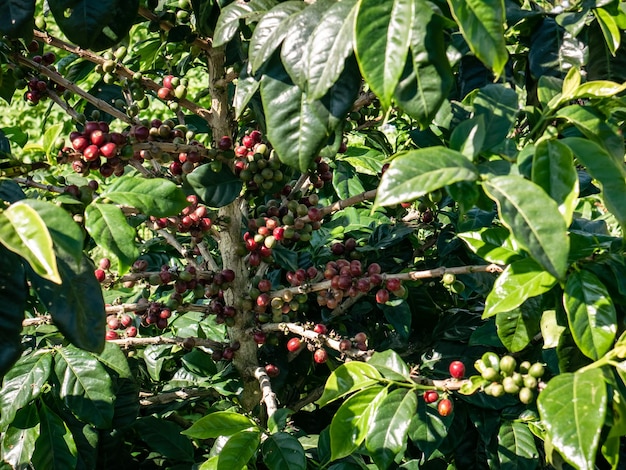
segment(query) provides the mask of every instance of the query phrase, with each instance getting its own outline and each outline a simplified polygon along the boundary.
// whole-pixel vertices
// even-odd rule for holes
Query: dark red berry
[[[454,361],[450,364],[449,369],[450,374],[453,378],[460,379],[465,375],[465,367],[462,361]]]
[[[300,338],[295,338],[295,337],[290,339],[287,343],[287,347],[288,351],[293,352],[299,350],[302,344]]]
[[[439,395],[437,391],[433,390],[428,390],[424,392],[423,396],[425,403],[432,403],[436,402],[439,398]]]
[[[327,361],[328,357],[328,353],[323,349],[317,349],[314,353],[313,358],[314,356],[314,361],[319,364],[325,363]]]

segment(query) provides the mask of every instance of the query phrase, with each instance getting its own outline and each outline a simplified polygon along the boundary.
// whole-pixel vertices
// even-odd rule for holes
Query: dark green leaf
[[[158,418],[154,416],[149,416],[138,419],[133,423],[133,427],[138,433],[142,440],[147,443],[150,448],[167,458],[177,461],[188,462],[193,462],[194,449],[190,440],[181,434],[182,428],[173,422]]]
[[[508,227],[519,244],[525,250],[545,269],[551,274],[559,279],[564,279],[569,251],[569,241],[567,237],[565,220],[558,209],[557,203],[545,193],[541,187],[517,175],[495,177],[483,183],[486,191],[490,198],[496,201],[500,218],[503,224]]]
[[[121,209],[111,204],[91,203],[85,208],[85,227],[95,242],[109,254],[118,259],[120,272],[125,272],[132,263],[137,259],[139,252],[134,242],[135,234],[135,229],[129,225]]]
[[[498,456],[501,470],[534,470],[538,466],[539,455],[534,441],[534,437],[526,424],[519,422],[507,422],[502,424],[498,433]]]
[[[247,105],[258,90],[260,85],[260,79],[254,76],[249,69],[249,63],[244,63],[236,84],[235,95],[233,99],[233,106],[235,109],[235,118],[239,119],[245,110]]]
[[[22,352],[21,340],[22,322],[28,294],[24,267],[21,259],[17,255],[0,245],[0,304],[2,308],[0,312],[0,349],[0,380],[20,356]]]
[[[539,303],[536,299],[527,299],[520,307],[507,312],[501,312],[496,315],[496,319],[497,333],[504,346],[511,352],[518,352],[524,349],[540,331],[540,323],[542,312]]]
[[[285,469],[302,470],[307,469],[305,452],[300,442],[293,436],[284,432],[280,432],[270,435],[263,443],[262,447],[263,463],[271,470],[281,470]]]
[[[34,26],[35,0],[4,0],[0,2],[0,32],[12,39],[23,38],[30,40],[32,37],[32,31]]]
[[[385,469],[392,464],[396,455],[406,448],[406,442],[410,423],[417,410],[417,396],[413,390],[401,388],[390,392],[378,405],[371,415],[366,438],[366,446],[378,468]]]
[[[19,185],[13,180],[8,178],[0,178],[0,200],[11,204],[26,198],[26,196]]]
[[[486,65],[492,69],[498,76],[502,74],[508,57],[504,35],[505,15],[504,0],[448,0],[453,15],[472,52]]]
[[[336,161],[336,167],[333,172],[333,186],[337,194],[340,199],[346,199],[352,196],[365,192],[365,190],[354,168],[348,162]]]
[[[38,425],[39,420],[35,406],[30,406],[21,410],[16,420],[21,422],[8,427],[4,434],[1,442],[0,453],[4,462],[8,463],[12,468],[27,469],[35,448],[35,443],[40,434]]]
[[[548,437],[554,447],[568,463],[581,470],[593,470],[595,466],[595,459],[601,432],[606,419],[607,403],[607,393],[602,370],[597,368],[578,373],[567,373],[561,374],[551,379],[547,386],[539,395],[537,402],[537,406]]]
[[[419,448],[424,454],[427,460],[436,450],[447,435],[451,424],[452,424],[453,416],[442,417],[434,406],[428,406],[423,401],[419,401],[418,406],[417,413],[412,419],[409,429],[409,437]]]
[[[105,429],[110,427],[114,411],[113,403],[115,398],[113,392],[111,378],[97,359],[87,352],[70,345],[57,350],[55,358],[55,372],[60,384],[59,395],[63,401],[79,419],[92,424],[98,428]]]
[[[600,280],[591,271],[581,270],[575,272],[568,276],[564,292],[563,301],[566,311],[573,338],[580,350],[588,357],[597,360],[605,354],[611,347],[617,331],[617,320],[615,308],[610,294]]]
[[[254,421],[247,417],[238,413],[225,411],[219,411],[207,415],[201,418],[197,421],[189,428],[181,433],[194,438],[202,439],[215,438],[222,436],[231,436],[241,431],[250,430],[258,431],[258,427]]]
[[[342,365],[335,370],[329,377],[326,383],[322,397],[317,402],[320,406],[324,406],[329,403],[335,400],[343,397],[355,391],[364,389],[378,384],[382,376],[374,367],[368,364],[354,361]]]
[[[96,3],[86,0],[49,0],[48,4],[58,26],[69,39],[74,43],[85,49],[102,50],[111,47],[121,41],[127,34],[134,23],[139,5],[139,0],[103,0]]]
[[[105,342],[104,350],[99,354],[93,354],[103,365],[117,373],[120,378],[130,379],[133,378],[126,356],[121,350],[119,345],[109,342]]]
[[[150,179],[126,176],[118,179],[102,193],[101,198],[107,198],[116,203],[124,206],[136,208],[146,215],[152,215],[158,217],[162,217],[176,215],[185,207],[189,204],[183,191],[172,182],[168,180],[158,178]]]
[[[36,442],[32,458],[32,463],[35,468],[39,468],[53,470],[66,470],[72,468],[76,468],[77,456],[77,452],[73,437],[63,420],[42,402],[39,412],[40,425],[39,428],[39,436]]]
[[[104,347],[105,321],[104,304],[101,287],[94,275],[94,268],[92,262],[84,256],[77,270],[74,266],[74,262],[59,255],[57,261],[64,283],[59,286],[37,276],[29,276],[32,286],[44,305],[51,314],[55,324],[68,340],[78,347],[94,352],[101,352]]]
[[[221,171],[217,172],[213,171],[209,165],[202,165],[187,176],[187,181],[194,191],[204,203],[211,207],[219,208],[224,206],[235,200],[239,195],[243,185],[242,180],[233,174],[231,170],[224,166]]]
[[[384,304],[377,305],[384,313],[386,319],[393,327],[395,331],[402,340],[407,340],[411,332],[412,313],[411,312],[408,303],[402,299],[395,299],[388,302],[388,305]]]
[[[415,3],[411,0],[396,0],[381,2],[377,0],[361,0],[356,18],[355,49],[359,65],[363,75],[373,91],[379,98],[384,108],[390,108],[391,100],[404,69],[409,48],[412,20],[414,16]]]
[[[459,181],[475,181],[478,177],[478,173],[474,165],[465,157],[456,151],[442,147],[431,147],[398,153],[381,179],[376,199],[375,206],[385,206],[413,200],[435,190]]]
[[[490,84],[481,88],[473,100],[473,104],[476,117],[482,116],[484,120],[485,130],[485,139],[482,146],[486,149],[496,149],[503,145],[509,132],[514,124],[519,107],[518,101],[519,99],[515,91],[510,88],[497,84]]]

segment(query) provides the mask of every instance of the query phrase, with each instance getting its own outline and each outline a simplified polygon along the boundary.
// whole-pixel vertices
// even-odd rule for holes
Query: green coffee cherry
[[[509,355],[504,355],[500,360],[499,365],[501,373],[505,376],[510,376],[514,373],[517,364],[515,359]]]

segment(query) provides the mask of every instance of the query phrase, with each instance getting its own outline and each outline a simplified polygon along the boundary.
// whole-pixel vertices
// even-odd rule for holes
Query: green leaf
[[[5,0],[0,3],[0,32],[12,39],[23,38],[31,39],[34,25],[35,0]]]
[[[256,452],[260,442],[260,436],[261,434],[259,430],[246,430],[237,432],[231,435],[221,449],[218,454],[217,470],[229,470],[245,468],[248,462]]]
[[[492,69],[497,76],[501,75],[508,59],[508,55],[504,35],[505,15],[504,0],[448,0],[451,12],[471,50],[484,64]]]
[[[126,176],[123,178],[119,178],[101,194],[101,198],[107,198],[116,203],[125,206],[135,208],[147,215],[152,215],[156,217],[163,217],[176,215],[189,204],[183,191],[172,182],[168,180],[160,178],[148,179],[141,177],[136,177]]]
[[[478,173],[474,165],[459,152],[442,147],[431,147],[423,149],[413,150],[398,153],[381,179],[374,207],[391,205],[413,200],[435,190],[460,181],[473,181],[478,179]]]
[[[598,360],[611,348],[617,331],[617,320],[616,311],[610,293],[598,278],[591,271],[581,270],[575,272],[568,276],[564,291],[563,299],[573,339],[584,354],[594,360]]]
[[[537,405],[541,419],[552,444],[565,460],[579,470],[593,470],[595,466],[595,459],[601,432],[606,419],[607,401],[607,393],[602,370],[598,368],[592,368],[579,373],[563,373],[551,379],[547,386],[538,396]]]
[[[369,428],[370,417],[381,401],[387,396],[388,388],[380,386],[374,386],[355,394],[347,399],[335,413],[331,422],[330,427],[331,460],[336,460],[351,455],[358,449],[365,439]]]
[[[496,321],[497,333],[504,346],[511,352],[518,352],[524,349],[540,331],[540,323],[542,316],[542,311],[535,299],[527,299],[519,308],[506,312],[501,312],[496,315]]]
[[[256,14],[256,16],[274,7],[277,3],[273,0],[254,0],[245,3],[235,2],[230,4],[221,9],[220,15],[218,19],[213,37],[213,47],[219,47],[224,45],[234,37],[239,28],[240,20],[245,20]]]
[[[93,354],[99,362],[117,373],[120,378],[127,379],[132,379],[133,377],[126,355],[122,351],[119,345],[111,342],[105,342],[104,350],[99,354]]]
[[[473,104],[476,117],[481,117],[484,119],[485,133],[485,139],[483,143],[483,149],[496,149],[503,145],[515,121],[519,108],[518,97],[515,91],[509,88],[499,84],[490,84],[481,88],[473,100]]]
[[[306,6],[301,1],[291,0],[279,4],[263,15],[263,16],[256,26],[250,42],[249,53],[253,73],[256,73],[270,58],[275,50],[280,47],[288,32],[292,22],[297,16],[297,14]]]
[[[260,87],[260,79],[257,77],[251,74],[249,63],[244,63],[236,84],[235,93],[233,100],[233,106],[235,109],[235,118],[240,119],[248,104]]]
[[[354,167],[348,163],[343,161],[336,161],[336,167],[333,172],[333,178],[332,183],[337,195],[341,199],[346,199],[352,196],[366,192],[358,176]]]
[[[561,141],[571,148],[579,162],[583,164],[594,179],[598,180],[602,185],[602,194],[604,203],[621,225],[622,230],[626,230],[626,171],[624,168],[623,162],[619,162],[610,155],[601,147],[597,144],[586,139],[573,137],[564,139]]]
[[[7,178],[0,178],[0,200],[4,201],[10,204],[26,198],[25,194],[21,188],[14,180]]]
[[[603,8],[594,8],[592,10],[601,29],[610,52],[614,57],[620,45],[621,39],[621,35],[620,30],[615,19],[611,16],[609,12]]]
[[[573,160],[573,155],[569,147],[556,140],[544,140],[536,146],[532,167],[532,181],[538,185],[558,203],[558,207],[568,226],[571,224],[578,197],[578,175]]]
[[[230,436],[241,431],[253,429],[258,432],[258,427],[255,422],[245,416],[238,413],[225,411],[219,411],[207,415],[201,418],[197,421],[189,428],[181,433],[194,438],[203,439],[216,438],[220,436]]]
[[[42,388],[47,381],[50,374],[52,361],[50,353],[39,353],[21,357],[5,376],[2,388],[0,391],[0,409],[2,409],[2,414],[0,418],[0,429],[3,429],[12,422],[15,416],[18,411],[40,395]]]
[[[35,199],[25,199],[23,202],[36,210],[46,224],[54,245],[57,249],[66,252],[78,265],[83,256],[84,232],[67,211],[56,205],[46,201]]]
[[[124,272],[137,259],[139,252],[134,242],[135,234],[135,229],[129,225],[121,209],[111,204],[93,203],[87,206],[85,210],[85,227],[91,236],[100,247],[107,253],[117,258],[119,263],[119,271]]]
[[[225,206],[235,200],[239,195],[243,186],[242,180],[232,173],[230,169],[225,166],[218,172],[213,171],[209,165],[202,165],[187,176],[187,181],[193,190],[204,203],[211,207],[217,208]]]
[[[453,129],[450,139],[450,148],[459,151],[469,159],[472,160],[483,150],[487,132],[483,114],[463,121]]]
[[[25,308],[28,295],[28,287],[26,283],[25,269],[21,258],[12,252],[0,245],[0,304],[3,308],[0,312],[0,349],[0,380],[19,358],[22,353],[21,334]]]
[[[369,422],[369,427],[366,438],[366,446],[373,460],[379,468],[386,469],[392,464],[397,454],[405,448],[410,423],[417,410],[417,396],[413,390],[401,388],[390,392],[378,405],[371,415]]]
[[[2,462],[6,462],[13,468],[27,469],[29,465],[35,448],[35,443],[40,434],[39,431],[39,420],[35,406],[30,406],[19,412],[23,419],[19,417],[15,420],[21,423],[9,427],[4,433],[1,443],[0,453],[2,457]]]
[[[61,135],[63,131],[63,122],[49,126],[46,130],[42,138],[43,142],[43,147],[47,157],[50,159],[55,152],[56,148],[56,141]]]
[[[139,0],[102,0],[96,3],[88,0],[49,0],[48,4],[57,24],[64,34],[74,43],[85,49],[102,50],[111,47],[121,41],[129,32],[135,21],[139,5]]]
[[[410,368],[397,352],[390,349],[380,352],[375,352],[367,363],[373,366],[387,378],[392,380],[405,381],[410,381]]]
[[[519,248],[507,229],[503,227],[494,227],[492,228],[483,228],[478,231],[459,233],[457,236],[466,243],[469,248],[480,257],[491,263],[506,265],[520,258],[521,257]]]
[[[422,129],[426,129],[442,105],[454,83],[454,79],[446,53],[446,41],[444,35],[444,26],[441,17],[437,15],[429,3],[422,0],[416,0],[414,18],[412,22],[410,42],[410,53],[403,68],[403,72],[394,93],[393,97],[401,108],[418,122]]]
[[[507,266],[503,272],[498,278],[495,283],[485,302],[485,309],[483,314],[483,318],[488,318],[501,312],[508,312],[513,310],[520,306],[525,300],[542,294],[549,291],[558,281],[549,273],[543,270],[533,259],[525,258],[514,262]]]
[[[542,188],[520,176],[514,175],[495,177],[483,183],[485,190],[490,198],[496,201],[501,222],[510,230],[521,247],[527,251],[541,266],[558,279],[563,279],[568,265],[569,243],[566,224],[558,209],[557,203],[544,192]]]
[[[535,444],[533,436],[526,423],[505,421],[500,427],[498,434],[498,457],[501,470],[534,470],[538,466],[539,454]]]
[[[54,323],[69,341],[79,348],[98,353],[103,350],[106,318],[101,286],[94,276],[94,268],[92,263],[85,255],[77,269],[69,258],[58,255],[57,262],[64,282],[60,287],[37,276],[29,276],[33,288],[45,306],[52,316]]]
[[[453,420],[453,416],[442,417],[438,412],[435,406],[431,405],[426,405],[423,401],[419,401],[417,412],[413,417],[409,429],[409,437],[424,453],[424,458],[429,459],[432,454],[437,450],[442,442],[448,434],[449,429]]]
[[[393,327],[399,338],[404,341],[408,340],[411,331],[412,313],[408,304],[404,299],[394,299],[385,304],[378,304],[378,308],[383,311],[385,318]]]
[[[329,403],[335,400],[343,397],[355,391],[364,389],[378,384],[382,376],[374,367],[366,363],[353,361],[342,365],[333,371],[327,380],[322,396],[317,402],[320,406],[324,406]]]
[[[326,10],[323,19],[315,29],[311,35],[307,45],[304,63],[307,64],[304,71],[308,85],[307,95],[310,100],[321,99],[338,79],[344,69],[345,61],[353,51],[354,27],[358,4],[356,0],[344,0],[336,3]]]
[[[18,201],[0,213],[0,243],[26,260],[37,274],[57,284],[61,284],[62,280],[59,274],[53,247],[52,239],[44,221],[37,211],[22,201]]]
[[[36,469],[65,470],[72,468],[76,468],[77,458],[77,452],[73,437],[69,429],[61,418],[42,402],[39,411],[40,424],[39,429],[40,434],[36,442],[32,458],[32,463]]]
[[[181,434],[182,428],[178,425],[170,421],[152,416],[148,416],[136,420],[133,424],[133,428],[137,431],[142,440],[147,443],[150,448],[167,458],[177,461],[188,462],[193,462],[194,458],[194,449],[190,440]]]
[[[56,350],[55,363],[55,372],[60,384],[59,396],[67,407],[80,419],[101,429],[110,428],[114,410],[113,403],[115,397],[113,393],[111,378],[99,361],[90,354],[71,345],[70,345]]]
[[[374,93],[378,96],[384,109],[390,108],[392,97],[397,86],[404,69],[409,48],[412,20],[414,16],[415,1],[411,0],[393,0],[382,2],[375,0],[361,0],[356,18],[355,51],[361,72]]]
[[[306,455],[301,443],[293,436],[284,432],[280,432],[271,435],[264,441],[262,447],[263,463],[271,470],[281,470],[285,469],[294,470],[302,470],[306,469]]]

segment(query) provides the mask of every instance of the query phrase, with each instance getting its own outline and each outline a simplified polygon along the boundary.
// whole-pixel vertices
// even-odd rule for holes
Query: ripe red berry
[[[100,147],[100,151],[103,156],[108,159],[115,157],[117,153],[118,148],[116,144],[112,142],[109,142]]]
[[[99,262],[99,268],[102,270],[108,270],[110,267],[111,263],[109,259],[107,258],[102,258]]]
[[[317,349],[314,353],[314,361],[319,364],[322,364],[326,362],[328,358],[328,353],[323,349]]]
[[[168,100],[172,99],[172,91],[171,89],[166,87],[162,87],[161,89],[160,87],[157,93],[158,97],[163,100]]]
[[[272,286],[271,282],[267,279],[261,279],[258,284],[258,289],[262,292],[268,292],[271,290]]]
[[[254,139],[249,135],[247,135],[242,138],[242,145],[246,147],[247,148],[253,148],[254,144],[256,143]]]
[[[326,326],[326,325],[319,323],[314,326],[314,332],[320,334],[326,334],[328,330]]]
[[[465,368],[464,364],[460,361],[454,361],[450,364],[449,369],[450,375],[454,378],[458,379],[462,378],[465,374]]]
[[[110,315],[107,319],[107,324],[110,330],[115,330],[119,329],[121,324],[119,319],[114,315]]]
[[[172,79],[175,77],[172,75],[166,75],[163,77],[163,81],[162,83],[165,88],[171,89],[173,88],[172,83]]]
[[[234,355],[234,350],[231,348],[225,348],[222,354],[222,358],[227,361],[232,360],[232,359]]]
[[[133,322],[133,320],[131,316],[127,314],[125,314],[121,317],[120,322],[124,328],[130,327]]]
[[[390,292],[385,289],[379,289],[376,293],[376,299],[377,303],[382,304],[386,304],[389,300],[389,293]]]
[[[92,144],[96,145],[99,147],[105,144],[107,139],[107,138],[106,134],[99,129],[97,129],[92,132],[90,136],[90,140]]]
[[[85,160],[89,161],[93,161],[100,157],[100,151],[98,146],[94,145],[89,145],[84,149],[83,154]]]
[[[380,274],[381,272],[381,266],[377,263],[373,263],[369,265],[367,271],[368,275],[370,276],[373,274]]]
[[[448,416],[452,413],[453,409],[453,405],[451,401],[448,399],[442,399],[438,404],[438,411],[441,416]]]
[[[276,365],[272,364],[267,364],[265,367],[265,371],[270,378],[274,378],[278,376],[280,374],[280,370],[279,369]]]
[[[428,390],[424,392],[423,396],[425,403],[432,403],[436,402],[439,398],[439,395],[437,391],[433,390]]]
[[[82,152],[89,144],[89,142],[84,136],[80,135],[72,139],[72,147],[77,151]]]
[[[129,337],[135,337],[137,334],[137,328],[134,326],[129,326],[125,331],[126,336]]]
[[[401,288],[402,284],[401,280],[396,278],[391,278],[387,280],[386,287],[388,290],[393,292],[397,291]]]
[[[96,278],[101,284],[106,278],[106,274],[104,270],[100,269],[96,269],[94,272]]]
[[[293,352],[299,350],[302,344],[302,342],[299,338],[295,338],[295,337],[290,339],[287,343],[287,347],[288,351]]]
[[[119,336],[117,332],[113,330],[107,330],[105,338],[107,340],[112,340],[119,339]]]

